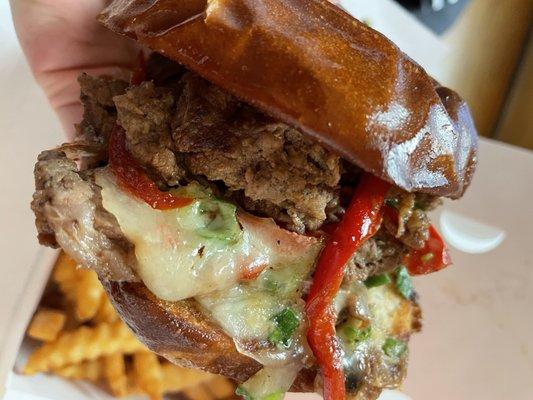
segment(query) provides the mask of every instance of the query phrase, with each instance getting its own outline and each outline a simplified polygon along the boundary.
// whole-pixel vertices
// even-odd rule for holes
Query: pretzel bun
[[[127,282],[121,282],[102,280],[103,285],[108,295],[122,318],[142,341],[153,351],[178,364],[197,367],[213,373],[220,374],[242,382],[261,369],[261,364],[237,351],[233,341],[216,323],[209,321],[203,312],[199,310],[196,302],[192,299],[175,302],[171,302],[158,299],[143,283]]]
[[[114,0],[99,17],[100,21],[111,30],[134,38],[140,43],[187,67],[246,102],[255,106],[271,116],[294,126],[361,168],[408,191],[415,191],[453,198],[460,198],[469,184],[476,165],[477,134],[467,105],[455,92],[440,86],[419,66],[382,35],[325,0]]]

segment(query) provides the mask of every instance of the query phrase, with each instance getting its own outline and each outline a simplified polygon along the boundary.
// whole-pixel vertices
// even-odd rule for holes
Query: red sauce
[[[144,201],[154,209],[165,210],[179,208],[187,205],[192,202],[192,198],[186,198],[176,197],[169,193],[161,191],[153,181],[148,176],[144,170],[128,151],[126,147],[125,132],[122,127],[116,125],[109,140],[109,164],[119,183],[123,188]]]

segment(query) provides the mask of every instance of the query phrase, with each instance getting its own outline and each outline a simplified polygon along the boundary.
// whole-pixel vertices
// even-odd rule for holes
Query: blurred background
[[[446,55],[437,71],[433,71],[436,78],[444,84],[456,89],[468,102],[474,114],[479,132],[484,136],[531,149],[533,149],[533,44],[531,37],[531,25],[533,6],[533,0],[396,0],[441,39]]]

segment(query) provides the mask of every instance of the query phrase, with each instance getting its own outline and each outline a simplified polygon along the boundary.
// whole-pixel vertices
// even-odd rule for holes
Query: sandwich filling
[[[362,172],[319,144],[312,142],[296,129],[267,116],[183,68],[155,54],[149,60],[146,80],[133,84],[104,77],[80,76],[85,115],[78,129],[77,143],[41,154],[36,170],[37,191],[33,203],[41,242],[62,247],[80,262],[97,270],[101,278],[122,281],[142,281],[158,299],[175,302],[193,298],[208,319],[215,321],[234,341],[238,351],[258,361],[264,368],[240,386],[238,392],[246,399],[276,400],[290,389],[301,370],[317,371],[316,363],[322,372],[315,377],[316,390],[328,386],[326,370],[309,336],[309,294],[321,291],[316,269],[324,265],[323,253],[335,236],[362,179]],[[343,390],[359,399],[375,399],[383,388],[399,386],[405,373],[408,336],[419,328],[419,312],[408,271],[429,272],[442,267],[443,245],[431,226],[426,213],[438,203],[438,199],[422,194],[411,194],[392,187],[386,191],[372,235],[368,235],[342,265],[340,287],[331,302],[331,321],[337,333],[331,342],[341,363],[335,367],[343,376]],[[119,136],[134,167],[129,172],[107,145]],[[80,171],[73,158],[83,166]]]

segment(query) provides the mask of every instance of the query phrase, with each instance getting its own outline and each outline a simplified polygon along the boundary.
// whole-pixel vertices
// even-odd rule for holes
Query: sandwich
[[[427,215],[445,198],[460,199],[470,182],[476,165],[477,134],[467,105],[455,92],[440,85],[384,36],[325,0],[113,0],[98,18],[106,27],[137,42],[150,52],[125,81],[112,76],[79,76],[84,114],[74,141],[40,153],[35,169],[36,189],[32,204],[40,243],[61,248],[83,267],[95,270],[119,315],[151,350],[177,364],[227,376],[239,383],[237,394],[248,400],[276,400],[289,391],[321,393],[326,400],[376,399],[384,388],[398,388],[406,374],[409,336],[421,329],[421,312],[410,276],[435,272],[451,264],[448,249]]]

